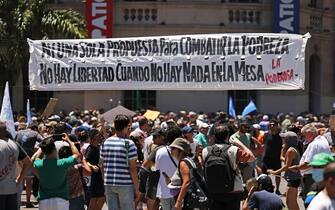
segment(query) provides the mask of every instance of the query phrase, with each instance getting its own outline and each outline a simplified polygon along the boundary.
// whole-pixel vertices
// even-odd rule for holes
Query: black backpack
[[[193,160],[189,158],[184,158],[183,160],[187,165],[189,167],[190,175],[190,184],[186,192],[184,199],[184,207],[186,207],[186,209],[196,209],[205,210],[209,209],[209,203],[207,187],[204,179],[198,168]],[[182,178],[179,167],[178,168],[181,180],[182,182]]]
[[[207,147],[208,149],[208,155],[205,161],[204,172],[205,179],[208,189],[209,195],[213,198],[219,197],[234,190],[234,184],[236,173],[233,169],[227,152],[231,145],[227,144],[223,144],[223,148],[221,148],[216,145],[211,146]]]

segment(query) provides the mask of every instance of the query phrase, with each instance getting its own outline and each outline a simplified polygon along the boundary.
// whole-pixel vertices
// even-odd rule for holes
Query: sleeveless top
[[[295,180],[299,180],[301,177],[300,171],[297,171],[287,170],[284,175],[285,179],[288,181]],[[300,157],[301,159],[299,152],[294,148],[293,148],[296,153],[296,157],[293,160],[291,164],[291,166],[294,165],[299,165],[300,161]]]

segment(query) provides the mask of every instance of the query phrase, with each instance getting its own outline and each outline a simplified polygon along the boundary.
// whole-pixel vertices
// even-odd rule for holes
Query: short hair
[[[324,180],[326,180],[330,178],[335,178],[335,162],[331,162],[333,163],[330,163],[325,167],[324,172]]]
[[[216,143],[223,142],[228,139],[229,134],[229,130],[227,126],[225,125],[219,124],[221,125],[219,125],[214,128],[214,132],[215,140]]]
[[[117,115],[114,120],[114,127],[116,131],[121,131],[128,126],[130,122],[130,118],[128,116],[120,114],[121,115]]]
[[[92,139],[98,135],[99,134],[100,134],[99,130],[94,128],[92,129],[88,132],[88,134],[90,139]]]
[[[318,133],[318,131],[316,127],[311,123],[309,123],[302,127],[301,132],[301,133],[305,134],[303,133],[311,132],[317,135]]]
[[[142,118],[138,121],[140,127],[145,126],[143,125],[148,124],[148,120],[144,117]]]
[[[56,124],[54,128],[54,132],[55,134],[59,134],[66,133],[67,132],[67,128],[66,123],[62,122],[60,122]]]
[[[52,137],[48,137],[44,139],[39,145],[39,146],[44,154],[47,155],[48,155],[55,151],[56,149],[54,142],[54,139]]]
[[[5,122],[1,121],[0,122],[0,133],[4,132],[5,135],[7,133],[6,129],[7,131],[7,127]]]
[[[61,159],[70,157],[72,154],[73,156],[73,154],[70,147],[68,146],[63,146],[59,149],[58,153],[58,157]]]
[[[182,133],[179,127],[175,126],[170,126],[172,127],[168,127],[167,131],[166,129],[166,134],[165,141],[168,143],[172,143],[176,138],[181,137],[182,137]]]

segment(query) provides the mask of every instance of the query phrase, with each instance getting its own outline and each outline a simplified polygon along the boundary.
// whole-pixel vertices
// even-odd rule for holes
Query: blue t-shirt
[[[248,207],[251,209],[255,209],[256,208],[259,210],[282,210],[284,206],[285,207],[280,197],[277,195],[273,193],[268,192],[268,191],[263,190],[261,191],[254,192],[250,199],[248,203]]]

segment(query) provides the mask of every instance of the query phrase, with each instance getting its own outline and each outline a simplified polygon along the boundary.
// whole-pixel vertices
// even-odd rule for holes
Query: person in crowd
[[[158,183],[156,196],[160,199],[160,206],[161,204],[163,210],[174,210],[175,208],[175,203],[174,196],[170,191],[166,182],[165,177],[165,176],[172,177],[176,170],[177,170],[178,164],[178,160],[175,159],[171,154],[171,147],[167,146],[166,146],[157,150],[155,160],[155,168],[160,171],[160,175]],[[174,126],[170,126],[167,132],[166,141],[170,143],[174,140],[182,135],[181,131],[178,127]]]
[[[246,146],[250,151],[251,149],[251,137],[250,133],[248,133],[249,128],[249,124],[245,121],[243,121],[239,124],[238,131],[231,136],[230,137],[229,141],[231,144],[235,144],[235,142],[240,142]],[[254,161],[253,163],[246,162],[248,163],[240,163],[239,166],[240,170],[242,174],[243,181],[244,183],[248,180],[253,177],[254,173],[255,165]]]
[[[108,209],[125,210],[135,209],[135,207],[139,201],[139,189],[137,171],[136,165],[137,155],[136,147],[133,141],[129,140],[129,138],[131,127],[131,122],[130,118],[124,115],[117,115],[114,120],[114,126],[116,131],[115,135],[105,140],[102,145],[100,153],[100,166],[103,171],[104,177],[105,192],[108,208]]]
[[[334,153],[335,151],[335,122],[335,115],[331,115],[329,118],[329,127],[325,133],[323,134],[326,139],[327,139],[330,146],[332,147]]]
[[[26,152],[29,157],[31,157],[34,153],[36,148],[36,144],[42,141],[43,137],[37,132],[38,128],[36,124],[30,124],[27,129],[22,130],[18,131],[16,136],[15,141],[19,143]],[[32,186],[32,182],[34,175],[31,170],[30,170],[24,180],[26,189],[26,207],[29,208],[34,208],[34,206],[31,201]]]
[[[258,175],[260,175],[262,171],[262,163],[264,152],[264,131],[261,130],[259,124],[253,124],[250,132],[251,138],[251,149],[253,152],[256,158],[256,171]]]
[[[285,206],[279,196],[273,193],[274,191],[274,187],[272,183],[272,181],[270,177],[264,174],[262,174],[257,178],[257,182],[255,186],[252,187],[248,194],[248,198],[244,201],[243,205],[242,210],[252,210],[256,209],[261,210],[282,210]]]
[[[206,123],[202,122],[198,127],[199,127],[199,133],[194,137],[197,141],[199,145],[203,148],[206,148],[208,145],[208,140],[207,133],[208,135],[209,125]]]
[[[323,174],[323,178],[325,183],[325,186],[323,190],[314,198],[308,208],[308,210],[334,210],[335,208],[335,162],[328,164],[324,170]]]
[[[181,138],[176,138],[170,146],[171,150],[171,155],[179,161],[178,171],[177,169],[174,174],[171,178],[171,182],[175,184],[176,186],[180,186],[180,190],[177,197],[175,205],[175,209],[178,210],[187,210],[186,205],[187,200],[184,200],[186,193],[187,190],[190,184],[190,169],[192,169],[188,166],[190,165],[194,168],[196,168],[197,167],[195,163],[191,157],[194,155],[191,152],[190,142],[185,139]]]
[[[166,140],[166,132],[171,130],[166,131],[160,128],[156,128],[151,135],[153,138],[153,142],[149,149],[149,156],[143,163],[139,171],[139,178],[140,180],[139,185],[139,189],[142,199],[145,197],[148,210],[159,210],[159,199],[156,197],[157,187],[160,175],[160,172],[156,170],[155,166],[155,162],[157,150],[165,146],[167,141]]]
[[[285,145],[283,151],[284,151],[285,161],[284,165],[279,169],[275,171],[271,169],[266,170],[269,174],[273,174],[280,177],[282,172],[286,172],[285,173],[284,177],[287,182],[286,202],[288,209],[293,210],[299,210],[299,208],[297,200],[298,192],[298,188],[300,185],[301,180],[301,176],[300,171],[295,171],[289,170],[290,166],[299,164],[300,160],[300,155],[297,149],[298,142],[298,138],[297,134],[291,131],[287,131],[289,132],[281,133],[280,135],[284,140]]]
[[[102,141],[102,136],[98,130],[93,128],[89,132],[90,145],[86,148],[85,158],[92,172],[90,185],[88,187],[89,189],[90,201],[88,210],[101,210],[105,202],[105,196],[104,185],[101,172],[99,165],[100,151],[100,145]]]
[[[142,134],[144,138],[147,138],[149,133],[150,133],[151,129],[151,127],[147,118],[143,117],[139,117],[141,118],[138,121],[139,127],[134,130],[134,132],[138,132]]]
[[[324,175],[323,177],[324,168],[329,164],[335,161],[335,159],[331,154],[325,153],[320,153],[315,155],[314,156],[312,162],[308,164],[313,168],[312,177],[314,181],[314,183],[311,187],[311,191],[307,193],[306,198],[304,202],[305,207],[307,208],[311,202],[319,192],[323,190],[325,186]]]
[[[5,122],[0,122],[0,190],[0,209],[12,210],[16,210],[20,207],[18,206],[17,193],[17,185],[20,184],[30,169],[32,165],[31,159],[29,157],[22,147],[14,141],[8,137],[7,127]],[[22,164],[22,169],[17,177],[16,169],[17,169],[16,165],[19,160]]]
[[[262,117],[262,121],[259,123],[261,130],[266,131],[270,130],[269,129],[269,124],[270,124],[268,115],[265,115]]]
[[[262,169],[263,173],[266,173],[268,169],[277,170],[281,168],[281,160],[282,142],[282,138],[279,136],[280,130],[278,122],[275,120],[271,120],[269,124],[269,132],[266,133],[264,137],[265,151],[263,159],[263,167]],[[281,179],[280,175],[275,177],[276,190],[276,194],[281,195],[281,193],[279,189]]]
[[[232,192],[218,197],[210,197],[213,201],[210,209],[213,210],[229,209],[232,210],[239,210],[240,208],[241,195],[244,191],[243,186],[243,182],[242,178],[241,173],[238,166],[239,163],[244,163],[251,162],[255,160],[253,153],[241,142],[235,138],[234,144],[227,149],[227,154],[229,158],[229,162],[235,175],[234,182],[234,187]],[[222,124],[219,124],[214,128],[215,142],[214,146],[207,147],[203,149],[202,154],[203,161],[205,162],[211,151],[215,146],[223,149],[225,145],[229,144],[229,130],[227,126]]]
[[[181,130],[182,132],[182,136],[190,143],[191,151],[194,156],[194,158],[193,158],[195,162],[201,164],[199,165],[203,165],[202,160],[201,153],[202,155],[202,146],[198,145],[198,144],[197,140],[193,138],[194,133],[194,129],[192,127],[188,126],[184,126]]]
[[[303,176],[303,184],[302,197],[304,201],[308,192],[311,191],[311,187],[314,182],[313,178],[312,177],[313,168],[312,167],[308,165],[312,160],[314,156],[315,155],[321,153],[326,153],[330,154],[331,153],[330,148],[328,142],[325,138],[325,137],[318,135],[318,131],[316,127],[311,123],[310,123],[306,125],[301,129],[301,132],[305,139],[305,141],[309,142],[309,143],[301,158],[300,163],[296,165],[289,167],[289,169],[294,170],[300,170]]]
[[[135,144],[137,148],[137,151],[138,163],[141,164],[143,163],[144,157],[143,151],[144,143],[145,138],[143,133],[138,131],[134,131],[130,133],[130,138]]]
[[[67,177],[69,188],[69,209],[72,210],[83,210],[85,209],[84,204],[84,198],[85,194],[84,189],[83,176],[90,176],[91,174],[91,169],[87,163],[85,159],[83,159],[82,162],[75,165],[74,166],[69,168],[68,172]],[[73,154],[70,147],[68,146],[64,146],[59,149],[58,155],[59,159],[64,159],[69,157],[73,155]]]
[[[77,161],[81,156],[79,152],[74,143],[70,141],[69,137],[65,133],[63,136],[63,140],[67,142],[70,146],[73,155],[67,158],[57,159],[58,155],[54,141],[55,141],[52,136],[45,139],[39,144],[40,149],[33,155],[32,159],[34,163],[35,172],[39,178],[40,184],[38,195],[39,207],[40,210],[49,210],[47,209],[60,210],[69,209],[69,189],[67,179],[67,175],[68,169],[77,163]],[[37,159],[39,156],[40,158],[42,151],[46,158],[41,159]]]

